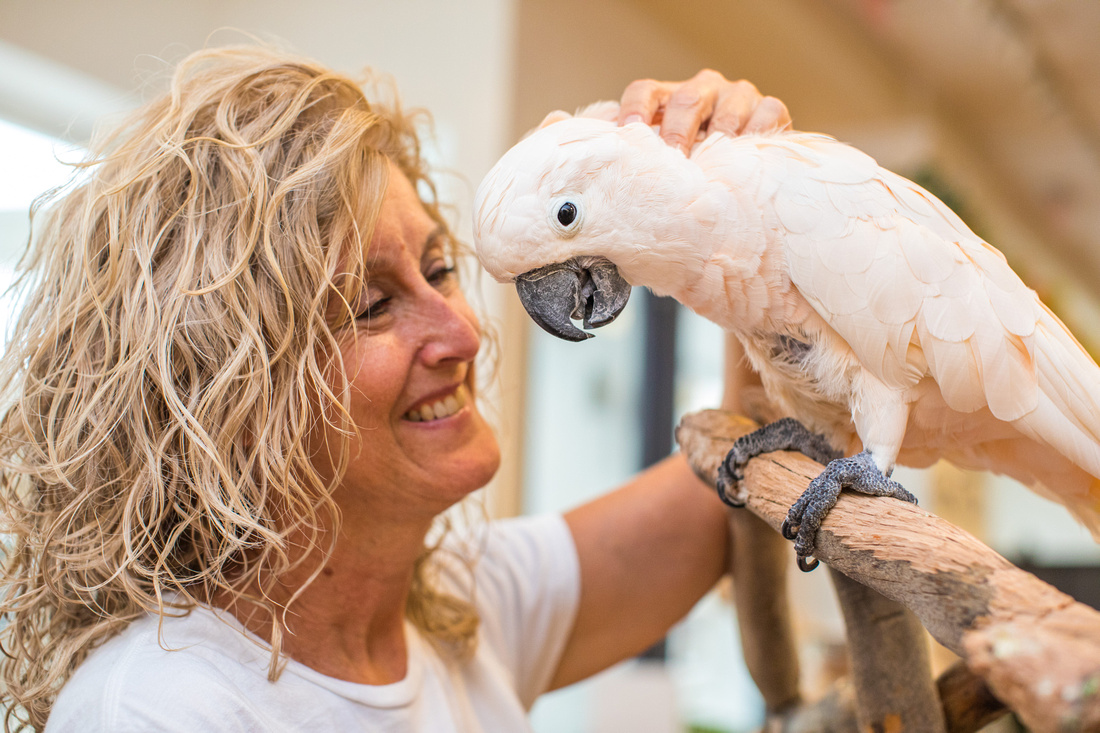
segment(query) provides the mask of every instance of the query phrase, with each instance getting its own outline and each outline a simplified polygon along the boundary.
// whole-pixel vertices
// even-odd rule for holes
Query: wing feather
[[[899,229],[899,245],[910,272],[921,282],[927,284],[936,284],[944,281],[956,271],[961,258],[959,253],[949,248],[928,246],[927,241],[928,229],[920,227],[905,219]]]
[[[1061,323],[1011,269],[1002,254],[972,233],[942,202],[905,179],[875,167],[874,176],[866,176],[869,159],[849,154],[846,146],[815,138],[807,150],[785,160],[783,182],[776,186],[775,202],[785,204],[781,218],[805,222],[798,231],[785,235],[791,282],[850,348],[860,364],[885,383],[897,389],[913,388],[924,375],[933,378],[946,405],[958,413],[976,413],[986,407],[994,418],[1011,424],[1027,437],[1055,449],[1095,477],[1100,474],[1100,369]],[[825,186],[828,196],[809,201],[805,195],[787,197],[790,189],[802,190],[801,176]],[[841,157],[837,165],[811,164],[814,154]],[[809,220],[829,222],[825,234],[805,225]],[[832,241],[827,234],[843,229],[844,236]]]

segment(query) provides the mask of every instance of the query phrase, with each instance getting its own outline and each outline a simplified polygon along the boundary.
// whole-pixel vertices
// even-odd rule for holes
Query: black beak
[[[612,322],[627,304],[631,288],[613,263],[603,257],[578,257],[524,273],[516,278],[517,291],[525,309],[537,324],[549,333],[566,340],[580,341],[593,336],[573,326],[571,319],[582,320],[585,328],[595,328]]]

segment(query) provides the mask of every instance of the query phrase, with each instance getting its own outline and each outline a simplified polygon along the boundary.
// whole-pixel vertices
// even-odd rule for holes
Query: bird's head
[[[573,326],[571,319],[581,320],[586,329],[610,323],[626,305],[632,286],[619,270],[630,263],[640,244],[637,238],[639,209],[647,205],[642,190],[651,189],[651,176],[640,175],[640,161],[651,155],[682,155],[662,142],[647,125],[636,123],[621,127],[609,120],[555,113],[542,126],[509,150],[483,180],[476,194],[474,232],[477,254],[484,269],[500,282],[514,282],[525,309],[544,330],[567,340],[580,341],[592,335]]]

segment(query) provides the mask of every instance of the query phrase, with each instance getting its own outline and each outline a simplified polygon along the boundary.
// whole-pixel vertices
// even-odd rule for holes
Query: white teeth
[[[468,400],[468,393],[464,385],[460,385],[453,394],[429,405],[423,405],[406,413],[405,419],[416,422],[440,419],[454,414],[464,407]]]

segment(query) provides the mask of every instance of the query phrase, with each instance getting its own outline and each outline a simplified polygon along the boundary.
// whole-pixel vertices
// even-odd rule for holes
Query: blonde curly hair
[[[0,611],[7,623],[0,638],[6,730],[43,727],[57,692],[88,653],[144,613],[185,613],[199,602],[228,594],[266,609],[272,620],[272,679],[280,671],[280,616],[263,597],[245,593],[304,559],[288,551],[289,536],[304,536],[314,558],[328,551],[320,526],[339,517],[331,495],[336,479],[325,481],[310,463],[305,436],[317,420],[336,422],[346,438],[336,455],[344,468],[353,431],[347,421],[348,387],[329,379],[341,330],[355,325],[349,302],[365,276],[362,242],[369,242],[387,181],[390,160],[424,193],[427,213],[445,227],[420,152],[414,119],[395,103],[369,103],[359,85],[314,63],[265,47],[212,49],[193,54],[177,67],[167,94],[146,104],[116,130],[95,142],[85,178],[34,207],[32,243],[22,284],[25,304],[0,365],[7,409],[0,423],[0,506],[8,539]],[[478,620],[470,602],[434,591],[427,547],[418,564],[407,615],[421,630],[451,646],[469,650]],[[346,307],[329,308],[333,296]]]

